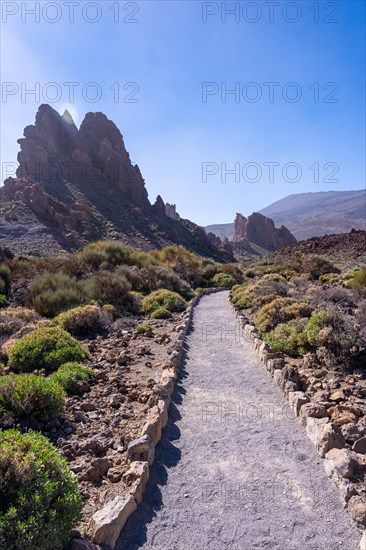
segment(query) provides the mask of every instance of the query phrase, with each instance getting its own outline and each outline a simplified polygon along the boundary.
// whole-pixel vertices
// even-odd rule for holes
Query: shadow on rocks
[[[134,514],[131,515],[124,527],[116,544],[116,550],[137,550],[142,547],[147,540],[147,525],[151,522],[163,505],[162,496],[160,488],[167,483],[169,468],[175,467],[181,458],[181,452],[172,442],[179,440],[181,434],[176,422],[182,418],[177,406],[181,404],[186,391],[181,384],[188,375],[185,367],[188,353],[188,346],[184,344],[180,369],[176,385],[172,396],[172,400],[169,409],[169,415],[167,425],[163,431],[161,440],[156,448],[155,459],[154,463],[150,469],[150,478],[143,497],[143,501]]]

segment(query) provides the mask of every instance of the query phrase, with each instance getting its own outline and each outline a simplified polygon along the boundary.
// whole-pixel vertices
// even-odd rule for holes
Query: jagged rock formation
[[[175,204],[172,204],[166,203],[165,206],[166,215],[171,218],[175,220],[179,220],[181,219],[179,214],[177,213]]]
[[[233,241],[234,245],[240,245],[235,248],[250,248],[253,243],[266,250],[271,251],[279,250],[284,247],[297,242],[295,238],[287,228],[283,226],[276,228],[273,221],[259,213],[253,213],[246,219],[242,214],[237,213],[234,224],[234,237]]]
[[[8,178],[0,189],[0,243],[19,253],[30,253],[47,254],[65,249],[72,250],[98,239],[122,239],[127,243],[144,250],[161,247],[173,243],[181,244],[197,253],[221,260],[230,259],[228,251],[218,243],[213,243],[206,235],[203,229],[189,221],[180,219],[179,215],[170,216],[162,198],[158,196],[154,205],[150,203],[144,181],[138,166],[132,164],[121,134],[117,126],[102,113],[88,113],[78,130],[67,110],[61,117],[50,105],[40,105],[34,125],[27,126],[24,131],[24,137],[18,140],[21,150],[18,155],[19,166],[15,178]]]

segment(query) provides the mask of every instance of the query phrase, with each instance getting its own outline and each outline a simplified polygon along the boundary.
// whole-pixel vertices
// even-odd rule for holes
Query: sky
[[[278,1],[206,2],[181,0],[132,2],[128,1],[3,1],[1,5],[1,144],[2,180],[13,173],[24,127],[33,123],[39,104],[48,103],[61,113],[68,108],[78,127],[87,112],[102,111],[119,127],[133,162],[139,164],[152,203],[159,193],[165,202],[176,204],[180,215],[202,225],[232,222],[237,211],[247,215],[293,193],[361,189],[365,186],[365,5],[362,0],[328,1]]]

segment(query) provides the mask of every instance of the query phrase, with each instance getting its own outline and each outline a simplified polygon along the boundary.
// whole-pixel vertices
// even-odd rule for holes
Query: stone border
[[[113,549],[128,518],[142,501],[143,494],[149,480],[149,468],[153,465],[155,454],[155,448],[162,436],[162,432],[168,421],[168,411],[183,356],[183,345],[191,324],[194,308],[203,296],[224,290],[225,289],[207,289],[201,294],[193,298],[180,318],[180,322],[170,335],[171,341],[167,351],[167,357],[162,367],[162,371],[159,382],[154,388],[153,393],[148,402],[149,410],[140,429],[140,436],[128,444],[127,453],[127,459],[130,464],[128,471],[123,475],[123,479],[130,485],[127,494],[118,495],[93,514],[90,525],[93,539],[96,544],[80,539],[74,539],[71,543],[69,550],[98,550],[100,545],[105,545]]]
[[[260,338],[258,330],[242,312],[236,310],[229,297],[229,302],[236,312],[237,318],[245,335],[253,341],[255,351],[258,353],[259,358],[276,383],[282,390],[294,414],[299,417],[301,424],[305,429],[307,435],[314,445],[320,457],[324,460],[323,464],[327,475],[336,485],[345,508],[351,496],[356,494],[349,479],[350,479],[357,464],[365,465],[365,456],[350,450],[345,445],[341,430],[327,417],[317,417],[316,405],[310,401],[309,397],[303,392],[298,390],[296,371],[294,367],[285,363],[285,355],[281,352],[272,352],[268,344]],[[363,535],[357,550],[366,550],[366,531],[356,525]]]

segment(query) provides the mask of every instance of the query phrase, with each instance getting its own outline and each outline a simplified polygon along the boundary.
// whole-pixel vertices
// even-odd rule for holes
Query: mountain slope
[[[346,232],[352,229],[366,229],[366,190],[356,191],[335,191],[297,194],[291,195],[268,206],[259,212],[273,219],[276,224],[284,224],[295,236],[299,240],[321,235]]]
[[[119,129],[102,113],[88,113],[78,130],[67,110],[62,117],[48,105],[40,105],[34,124],[24,129],[24,137],[18,140],[21,150],[18,155],[19,166],[15,178],[8,178],[0,189],[0,244],[19,253],[49,254],[63,250],[73,250],[99,239],[119,239],[141,250],[147,250],[173,244],[181,244],[199,254],[221,260],[232,259],[229,251],[212,241],[201,227],[185,219],[175,220],[167,216],[163,200],[158,196],[154,204],[150,203],[144,181],[138,166],[132,164]]]
[[[273,220],[277,226],[285,225],[299,241],[316,236],[341,233],[349,231],[353,228],[358,229],[366,229],[366,191],[361,189],[356,191],[337,191],[306,193],[290,195],[271,204],[258,212]],[[231,241],[234,237],[234,223],[216,224],[205,227],[206,231],[213,233],[221,238],[226,237]]]

